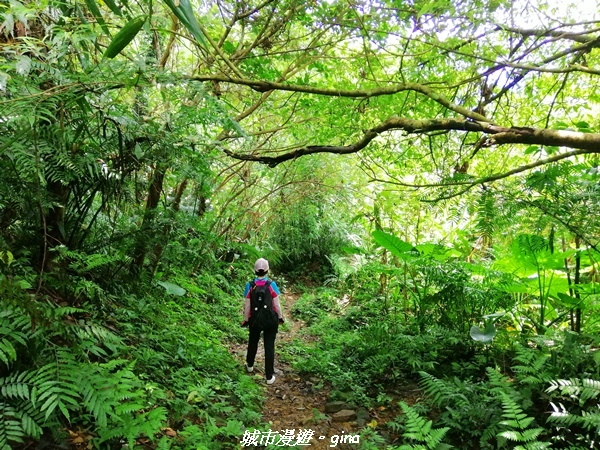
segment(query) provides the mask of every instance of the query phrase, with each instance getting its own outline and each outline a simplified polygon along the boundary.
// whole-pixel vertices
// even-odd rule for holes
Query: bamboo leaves
[[[164,3],[172,10],[175,15],[201,45],[206,46],[205,38],[200,25],[190,4],[189,0],[164,0]]]
[[[111,36],[110,32],[106,23],[102,15],[99,7],[95,0],[86,0],[86,5],[106,35]]]
[[[114,37],[104,53],[104,57],[109,58],[113,58],[119,54],[135,37],[141,29],[146,21],[146,16],[139,16],[129,21]]]
[[[123,15],[120,9],[116,4],[114,0],[104,0],[104,2],[112,12],[116,15],[120,17]]]

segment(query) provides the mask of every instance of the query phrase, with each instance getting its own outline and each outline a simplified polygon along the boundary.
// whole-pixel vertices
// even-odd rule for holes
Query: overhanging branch
[[[218,76],[200,76],[188,78],[191,80],[203,82],[207,81],[211,81],[223,83],[229,83],[246,86],[258,92],[266,92],[276,90],[294,92],[324,96],[352,98],[367,98],[392,95],[402,92],[409,91],[413,91],[421,94],[433,100],[448,109],[455,112],[460,115],[471,119],[475,121],[489,122],[489,119],[484,116],[452,102],[447,98],[424,84],[414,83],[404,83],[371,89],[354,89],[350,90],[340,89],[332,89],[306,85],[279,83],[260,80],[256,80]]]
[[[453,131],[482,133],[487,136],[482,146],[488,147],[497,145],[516,144],[548,146],[564,147],[576,150],[573,154],[592,153],[600,153],[600,133],[587,133],[564,130],[557,130],[521,127],[503,127],[484,122],[460,119],[441,119],[419,120],[405,118],[393,117],[365,132],[357,142],[344,146],[315,145],[302,147],[293,151],[274,156],[239,154],[228,150],[224,152],[229,156],[236,159],[263,163],[273,167],[281,163],[304,156],[320,153],[343,154],[349,154],[358,152],[368,146],[372,140],[382,133],[392,131],[403,131],[410,134],[420,134],[437,131]]]

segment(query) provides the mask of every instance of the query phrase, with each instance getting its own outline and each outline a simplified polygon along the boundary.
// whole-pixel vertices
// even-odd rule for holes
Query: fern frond
[[[567,395],[574,398],[578,397],[580,406],[584,405],[586,401],[600,397],[600,380],[588,379],[572,379],[566,380],[562,379],[560,380],[551,380],[550,382],[551,386],[545,391],[548,393],[559,390],[562,395]]]
[[[453,406],[459,408],[469,406],[469,400],[465,395],[461,393],[460,389],[446,381],[441,380],[426,372],[420,371],[421,379],[420,385],[423,390],[435,405],[439,407],[448,402],[452,402]]]
[[[581,422],[582,426],[588,430],[596,429],[600,433],[600,405],[593,411],[583,411],[582,413]]]
[[[36,387],[32,391],[31,399],[34,405],[40,404],[40,410],[44,412],[46,420],[58,409],[70,421],[69,409],[78,409],[80,403],[80,399],[78,383],[80,382],[80,365],[66,349],[58,349],[56,352],[56,362],[48,364],[40,368],[34,378]]]
[[[490,441],[496,437],[503,429],[501,425],[497,421],[489,425],[484,431],[481,436],[480,440],[479,440],[481,448],[486,448],[490,447]]]
[[[31,402],[25,401],[21,401],[14,404],[17,412],[17,416],[20,418],[22,427],[26,435],[35,439],[38,439],[41,435],[43,431],[42,426],[45,422],[44,414],[39,410],[35,408]]]
[[[26,435],[22,427],[17,414],[14,408],[4,403],[0,403],[0,450],[11,450],[11,443],[22,443],[23,439]]]
[[[513,359],[520,363],[511,367],[516,372],[518,381],[528,384],[537,384],[546,383],[551,380],[552,374],[548,372],[547,362],[551,355],[520,345],[515,346],[516,355]]]
[[[520,394],[518,392],[515,388],[514,383],[510,381],[508,377],[502,374],[494,368],[488,367],[486,371],[492,387],[492,391],[500,395],[508,394],[511,398],[516,399],[520,398]]]
[[[526,421],[527,415],[523,413],[522,409],[508,394],[504,393],[502,395],[503,412],[503,416],[506,420],[501,423],[515,429],[519,430],[523,430],[527,428],[533,419]]]
[[[4,398],[30,400],[30,392],[32,385],[32,381],[36,373],[32,371],[23,371],[21,372],[15,372],[7,377],[0,378],[0,392]]]
[[[418,442],[416,446],[407,447],[415,449],[422,447],[429,449],[433,449],[452,448],[446,444],[441,443],[450,428],[446,427],[437,429],[432,428],[433,422],[422,417],[411,407],[403,402],[398,403],[406,416],[405,430],[403,436]]]
[[[589,431],[596,430],[600,430],[600,404],[593,407],[588,411],[581,411],[581,415],[569,412],[567,408],[562,404],[558,404],[550,403],[554,411],[553,411],[548,419],[548,422],[553,423],[566,428],[571,428],[577,425]]]
[[[501,421],[500,424],[510,429],[498,433],[497,437],[515,442],[526,444],[523,449],[538,448],[546,448],[551,444],[537,441],[538,437],[544,432],[544,429],[539,427],[533,428],[529,428],[535,419],[527,416],[519,405],[506,393],[502,393],[503,416],[506,420]]]
[[[456,390],[451,388],[447,383],[423,371],[419,372],[421,379],[420,386],[431,400],[436,406],[441,406],[444,401],[448,401],[457,395]]]
[[[31,321],[28,315],[19,310],[8,308],[0,313],[0,360],[8,367],[17,360],[17,350],[15,345],[20,345],[25,346],[31,335]]]

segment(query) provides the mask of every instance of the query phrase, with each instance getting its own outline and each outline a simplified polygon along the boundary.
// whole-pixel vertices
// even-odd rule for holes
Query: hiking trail
[[[254,372],[257,383],[261,383],[265,386],[266,398],[262,413],[264,422],[269,423],[271,431],[285,435],[286,430],[294,430],[296,438],[302,433],[304,445],[297,447],[317,450],[334,448],[352,450],[358,449],[358,443],[351,443],[350,439],[358,439],[358,430],[364,427],[365,423],[371,420],[370,415],[364,408],[354,408],[344,405],[340,402],[332,402],[329,398],[330,391],[319,378],[298,374],[291,365],[281,359],[282,351],[295,340],[304,338],[301,333],[305,323],[294,318],[291,312],[294,304],[301,294],[286,291],[283,295],[284,303],[283,307],[287,325],[280,327],[275,346],[275,366],[276,382],[272,385],[265,384],[264,363],[264,345],[261,337],[254,367]],[[233,343],[230,350],[244,367],[247,343]]]

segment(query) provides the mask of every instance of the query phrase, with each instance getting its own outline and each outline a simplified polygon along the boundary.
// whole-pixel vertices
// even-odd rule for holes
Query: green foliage
[[[296,284],[299,277],[323,278],[336,272],[338,292],[322,291],[302,297],[292,312],[307,322],[314,342],[287,351],[301,368],[319,373],[334,386],[334,395],[370,404],[386,398],[385,389],[418,375],[434,409],[429,416],[444,428],[406,410],[413,447],[438,447],[443,439],[488,449],[499,436],[505,446],[532,448],[548,435],[556,445],[590,445],[597,431],[598,328],[595,243],[599,234],[599,173],[596,154],[580,155],[528,170],[523,178],[507,179],[513,169],[564,151],[553,146],[491,146],[483,153],[476,131],[457,138],[455,131],[430,133],[419,127],[415,138],[379,128],[386,118],[433,119],[484,112],[492,123],[539,126],[551,118],[555,129],[596,133],[598,96],[586,81],[595,62],[593,21],[578,26],[577,47],[567,29],[580,15],[574,4],[559,15],[542,3],[416,1],[406,8],[390,3],[365,3],[356,10],[341,2],[274,1],[252,6],[209,2],[197,11],[189,0],[138,2],[87,0],[83,2],[3,2],[0,6],[0,270],[0,448],[37,438],[49,430],[86,429],[95,434],[95,446],[133,448],[142,435],[158,448],[234,448],[242,428],[260,423],[261,390],[243,373],[223,344],[245,337],[238,324],[242,290],[254,258],[264,254]],[[361,157],[300,157],[274,168],[254,164],[251,159],[316,148],[358,151],[365,129],[381,135],[361,150]],[[535,36],[502,26],[504,18],[517,16],[548,18]],[[506,68],[524,60],[556,65],[533,76]],[[589,336],[551,334],[577,322],[589,326]],[[389,95],[364,95],[364,90],[410,86],[404,82],[423,83]],[[539,433],[551,400],[556,416],[549,429]],[[180,431],[178,439],[157,436],[166,423]],[[292,95],[264,84],[265,79],[296,90]],[[509,63],[481,70],[481,62],[499,59]],[[426,206],[419,199],[460,194]],[[176,24],[181,23],[196,41],[190,46]],[[451,99],[443,98],[442,86],[456,86]],[[474,337],[487,344],[483,350],[469,339],[470,326]],[[439,181],[456,183],[434,193]],[[404,189],[407,181],[430,187]],[[507,312],[491,326],[490,315]],[[554,70],[569,66],[569,78]],[[491,175],[495,183],[476,181]]]
[[[29,337],[31,326],[30,318],[22,314],[22,312],[14,309],[7,309],[0,312],[0,360],[9,368],[17,359],[17,348],[20,346],[26,346]]]
[[[333,255],[342,253],[342,249],[349,245],[349,234],[343,221],[344,212],[337,209],[334,204],[335,199],[324,198],[311,200],[307,199],[303,203],[288,207],[283,211],[272,227],[266,240],[276,247],[279,261],[277,268],[284,273],[291,273],[298,277],[306,277],[310,279],[320,279],[332,273],[332,267],[330,259]]]
[[[536,351],[521,345],[515,345],[515,349],[516,353],[513,359],[512,369],[516,374],[516,376],[520,383],[527,384],[538,387],[547,383],[553,378],[554,372],[549,360],[551,356],[549,353],[542,351]]]
[[[52,308],[37,310],[37,325],[34,330],[32,318],[25,309],[13,307],[3,312],[3,318],[12,318],[11,322],[19,325],[15,332],[6,328],[6,335],[20,344],[19,358],[11,356],[11,364],[0,379],[0,400],[3,406],[1,423],[5,426],[0,433],[0,443],[3,447],[9,442],[21,442],[26,438],[39,438],[44,429],[52,429],[62,421],[80,420],[84,417],[90,417],[84,422],[96,424],[99,442],[121,437],[131,443],[144,432],[150,438],[164,425],[165,411],[161,408],[154,409],[152,413],[141,412],[149,406],[147,393],[142,382],[132,370],[134,364],[116,360],[103,364],[93,363],[83,356],[81,349],[90,347],[82,343],[89,339],[98,349],[109,332],[99,333],[95,327],[86,327],[82,324],[62,322],[65,314],[76,314],[78,310],[71,308]],[[75,345],[70,348],[52,342],[67,335]],[[26,369],[27,357],[46,363]],[[52,327],[44,322],[52,318]],[[126,363],[126,367],[118,368]]]
[[[493,448],[489,441],[496,438],[502,411],[498,396],[498,392],[510,391],[510,385],[496,372],[489,369],[488,374],[490,379],[489,383],[483,380],[462,379],[458,376],[439,378],[425,372],[420,372],[421,378],[420,385],[427,397],[427,401],[431,403],[440,413],[436,422],[449,428],[448,438],[450,442],[461,442],[465,447],[474,448]],[[497,382],[502,379],[502,383]]]
[[[348,310],[347,315],[335,315],[327,319],[323,318],[323,313],[313,316],[321,321],[313,325],[310,330],[319,337],[312,350],[296,355],[294,359],[298,370],[318,373],[332,383],[338,396],[345,399],[350,398],[357,402],[372,402],[364,396],[368,390],[382,383],[390,383],[416,375],[419,370],[439,371],[444,372],[449,361],[469,354],[469,342],[452,332],[439,327],[432,327],[424,335],[390,320],[374,321],[366,325],[352,325],[354,310]],[[306,312],[306,307],[302,304],[298,310]],[[311,357],[315,352],[319,354],[319,358]]]
[[[555,401],[551,402],[552,412],[548,420],[549,424],[555,425],[554,432],[558,434],[567,434],[570,443],[587,448],[594,447],[600,428],[600,403],[598,399],[600,395],[600,381],[592,379],[562,379],[560,380],[552,380],[546,392],[552,395]]]
[[[492,321],[486,321],[485,327],[482,331],[477,325],[473,325],[470,330],[470,335],[472,339],[478,342],[487,343],[491,342],[496,335],[497,331]]]
[[[392,448],[399,450],[441,450],[453,448],[452,445],[441,443],[449,429],[446,427],[437,429],[432,427],[433,422],[422,417],[410,406],[404,402],[400,402],[400,407],[406,416],[405,421],[402,426],[403,430],[402,436],[412,443]]]
[[[372,234],[375,241],[392,253],[393,256],[400,259],[408,259],[411,255],[415,256],[419,251],[410,244],[403,241],[397,237],[388,233],[386,233],[380,230],[375,230]]]
[[[105,51],[103,56],[109,58],[113,58],[119,54],[135,37],[141,29],[148,17],[144,16],[141,16],[131,20],[115,35]]]
[[[319,289],[313,292],[305,293],[295,302],[291,312],[295,317],[304,321],[309,325],[322,320],[330,313],[339,313],[341,300],[335,297],[335,292],[330,289]]]
[[[545,431],[540,427],[531,428],[534,418],[528,417],[513,399],[507,393],[502,393],[503,415],[504,420],[499,424],[507,429],[498,433],[499,443],[503,446],[503,440],[518,443],[513,448],[520,450],[529,450],[549,448],[551,444],[538,441],[538,437]]]
[[[193,8],[189,0],[182,0],[178,1],[168,0],[164,0],[164,1],[182,23],[194,37],[198,44],[205,46],[205,38]]]
[[[119,307],[111,310],[111,323],[118,327],[120,337],[94,322],[85,308],[57,307],[51,303],[21,301],[27,298],[22,289],[3,277],[0,284],[4,292],[1,319],[3,361],[4,369],[0,369],[0,398],[1,410],[0,443],[3,447],[30,439],[39,439],[43,431],[77,425],[94,431],[94,446],[112,445],[121,440],[133,447],[141,436],[153,442],[168,421],[191,438],[185,445],[205,445],[209,448],[224,448],[237,442],[245,424],[259,424],[259,409],[262,398],[261,390],[252,379],[243,374],[239,366],[221,344],[223,332],[198,318],[214,316],[215,324],[230,331],[232,318],[239,316],[239,308],[212,283],[209,288],[222,294],[208,303],[191,296],[199,293],[190,288],[184,296],[171,296],[162,288],[151,287],[152,302],[131,295],[120,298]],[[229,318],[214,315],[215,308],[228,312]],[[102,310],[95,310],[94,317],[104,317]]]

